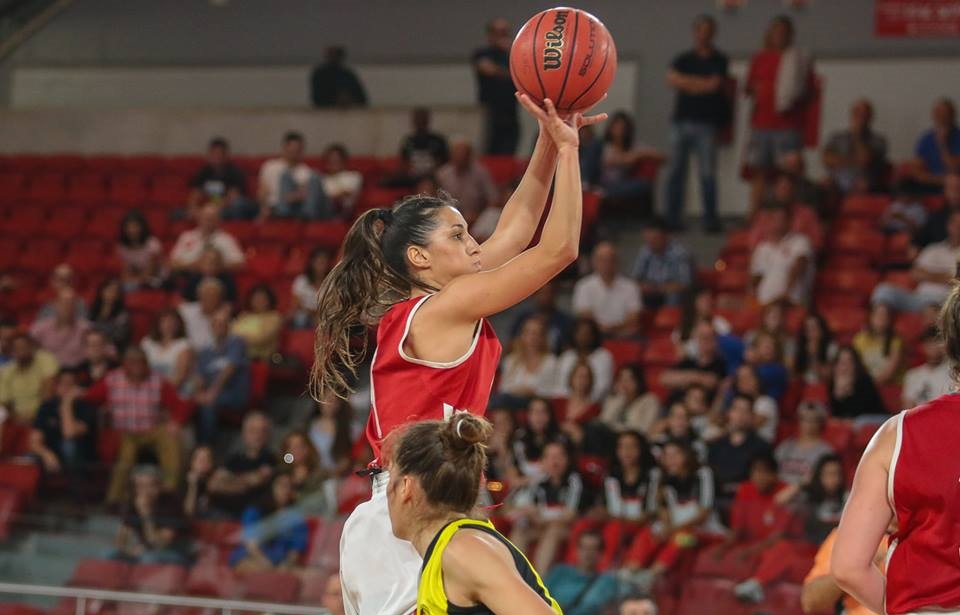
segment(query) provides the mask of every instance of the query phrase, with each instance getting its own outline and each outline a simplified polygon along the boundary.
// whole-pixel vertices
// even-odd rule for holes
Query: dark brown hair
[[[174,339],[185,338],[185,325],[182,317],[177,309],[173,308],[165,308],[158,313],[154,320],[149,334],[149,338],[155,341],[160,341],[162,338],[160,323],[166,317],[171,317],[177,322],[177,333]]]
[[[492,431],[492,426],[486,419],[464,412],[458,412],[446,421],[427,421],[414,424],[407,428],[393,445],[393,467],[396,474],[417,477],[430,505],[459,513],[467,513],[473,509],[478,499],[481,477],[487,462],[486,443]]]
[[[945,344],[947,357],[951,364],[951,374],[955,381],[960,381],[960,281],[953,280],[951,291],[943,303],[940,313],[938,326]]]
[[[429,291],[437,290],[417,279],[410,272],[406,255],[407,248],[412,245],[424,247],[428,245],[431,233],[438,225],[436,217],[439,209],[457,204],[446,196],[428,197],[418,195],[405,198],[392,209],[376,209],[367,211],[356,220],[344,240],[342,258],[324,279],[319,289],[315,343],[315,360],[311,372],[309,387],[311,395],[319,402],[328,390],[344,398],[351,390],[346,375],[355,376],[356,370],[366,353],[366,335],[362,336],[361,344],[351,345],[351,338],[362,328],[375,324],[392,304],[409,297],[414,287]]]

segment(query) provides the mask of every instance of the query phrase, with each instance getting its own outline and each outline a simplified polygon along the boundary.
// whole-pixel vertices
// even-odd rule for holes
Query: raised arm
[[[546,99],[547,112],[532,105],[529,109],[543,124],[550,133],[558,151],[553,205],[547,217],[539,243],[523,252],[497,268],[456,278],[424,306],[423,311],[429,311],[437,320],[430,318],[431,322],[452,324],[473,323],[479,319],[499,312],[518,303],[532,294],[574,261],[578,257],[582,209],[582,190],[580,180],[578,153],[578,128],[586,123],[594,123],[605,119],[605,114],[584,119],[579,113],[565,120],[558,116],[552,102]],[[487,258],[481,249],[481,261]]]

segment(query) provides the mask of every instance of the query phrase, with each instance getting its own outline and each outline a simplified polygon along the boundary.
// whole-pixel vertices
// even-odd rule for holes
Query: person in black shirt
[[[188,199],[188,205],[191,215],[203,204],[210,201],[223,203],[221,215],[226,219],[253,219],[259,213],[255,202],[248,198],[246,188],[246,179],[242,170],[229,159],[229,143],[223,137],[215,137],[208,142],[207,161],[189,181],[190,193]]]
[[[446,136],[430,131],[431,111],[424,107],[413,108],[411,117],[413,132],[404,138],[400,146],[400,155],[404,165],[399,171],[387,177],[381,182],[382,186],[414,189],[417,194],[424,194],[423,190],[419,189],[418,182],[431,176],[439,167],[449,160],[449,148]]]
[[[477,80],[479,101],[484,107],[486,118],[486,154],[491,155],[515,155],[520,135],[515,88],[509,70],[509,52],[512,42],[512,30],[508,21],[503,18],[495,18],[487,24],[488,46],[475,51],[472,57],[472,62]]]
[[[698,353],[696,357],[684,359],[672,368],[664,371],[661,376],[661,384],[672,391],[672,397],[682,397],[682,392],[687,388],[693,385],[697,385],[703,388],[711,400],[721,381],[727,374],[727,365],[719,350],[717,335],[710,320],[701,320],[694,328],[691,336],[697,343]]]
[[[133,489],[131,497],[122,515],[122,523],[116,538],[116,548],[112,558],[139,564],[165,564],[186,565],[190,563],[191,543],[188,524],[178,497],[172,493],[162,492],[159,472],[153,467],[143,467],[132,476]]]
[[[268,495],[276,461],[276,454],[268,448],[271,427],[269,419],[262,413],[254,412],[247,415],[243,423],[241,434],[243,450],[228,457],[223,466],[219,467],[209,479],[207,488],[213,507],[230,516],[238,519],[250,502],[260,500]]]
[[[708,460],[717,481],[717,498],[721,511],[726,511],[732,502],[739,484],[748,478],[751,462],[758,456],[772,454],[770,444],[755,433],[756,418],[753,409],[754,401],[750,396],[739,394],[734,396],[727,413],[727,435],[708,444]]]
[[[327,48],[325,62],[314,68],[311,77],[311,97],[314,106],[321,108],[344,107],[364,107],[368,105],[367,95],[363,85],[355,73],[344,65],[346,54],[345,48],[340,46],[332,46]]]
[[[717,214],[716,155],[718,131],[730,122],[730,106],[725,90],[728,73],[728,57],[714,48],[713,41],[716,31],[716,21],[708,15],[701,15],[693,22],[694,48],[677,56],[668,72],[668,82],[677,92],[674,108],[671,141],[672,147],[669,158],[671,162],[666,197],[668,221],[674,229],[681,229],[688,158],[692,151],[696,153],[703,207],[705,230],[718,233],[721,229]]]
[[[38,458],[46,472],[50,474],[64,472],[74,495],[82,495],[86,466],[96,460],[95,440],[96,412],[94,407],[82,397],[82,391],[78,384],[76,374],[70,370],[61,370],[56,379],[54,396],[41,404],[34,419],[30,439],[30,452]]]
[[[120,365],[114,358],[114,348],[105,334],[95,329],[87,332],[84,337],[85,351],[85,360],[73,369],[78,387],[85,390],[97,382],[113,369]]]

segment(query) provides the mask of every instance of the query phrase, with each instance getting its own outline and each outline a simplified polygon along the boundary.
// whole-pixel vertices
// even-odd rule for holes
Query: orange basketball
[[[525,23],[516,36],[510,52],[510,69],[513,82],[520,92],[525,93],[538,103],[549,97],[560,112],[580,111],[592,106],[607,92],[616,74],[617,58],[615,44],[604,24],[591,14],[576,8],[558,7],[540,12]]]

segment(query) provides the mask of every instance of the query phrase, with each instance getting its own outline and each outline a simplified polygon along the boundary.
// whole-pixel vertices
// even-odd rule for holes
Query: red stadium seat
[[[259,251],[256,253],[248,255],[246,263],[246,271],[255,278],[261,281],[272,281],[282,269],[285,263],[285,255],[281,253],[265,251]],[[280,248],[285,249],[285,246],[279,246]]]
[[[837,269],[829,269],[817,275],[817,290],[834,297],[840,294],[857,297],[865,303],[878,283],[880,278],[879,274],[869,269],[851,269],[847,270]]]
[[[653,320],[652,326],[656,331],[663,332],[671,332],[680,325],[682,313],[680,308],[675,306],[664,306],[658,310]]]
[[[910,290],[914,289],[917,282],[913,275],[910,271],[902,270],[892,270],[885,273],[883,277],[883,282],[891,284]]]
[[[106,184],[102,174],[94,172],[85,172],[70,176],[67,182],[67,203],[78,207],[91,208],[104,204],[106,200]]]
[[[321,530],[317,532],[317,537],[308,551],[305,563],[307,567],[333,572],[339,569],[339,559],[340,555],[339,546],[345,520],[341,517],[332,520],[325,524]],[[354,482],[367,488],[366,493],[361,493],[357,503],[365,497],[369,497],[369,480],[362,483],[358,481],[353,481],[352,478],[342,481],[343,484]]]
[[[162,594],[173,594],[180,593],[184,588],[187,577],[187,569],[181,566],[166,564],[139,564],[131,567],[126,586],[129,590],[147,593]]]
[[[272,220],[267,223],[259,226],[256,238],[258,245],[265,243],[275,243],[284,244],[288,246],[294,245],[299,243],[303,234],[304,226],[303,222],[295,220]]]
[[[168,209],[186,206],[189,189],[187,179],[180,175],[168,175],[156,176],[152,178],[148,199],[149,202],[163,208]]]
[[[230,234],[244,247],[251,245],[258,235],[258,231],[256,223],[249,221],[228,221],[221,224],[221,229]]]
[[[748,578],[755,569],[757,561],[757,555],[743,559],[743,547],[733,547],[723,557],[717,558],[715,549],[708,549],[699,552],[692,572],[696,577],[730,579],[739,580]]]
[[[142,176],[133,174],[125,174],[121,175],[115,175],[110,178],[107,198],[107,202],[111,205],[122,207],[143,207],[147,201],[147,190]]]
[[[239,580],[232,570],[226,566],[206,564],[197,564],[190,570],[186,584],[186,592],[191,595],[220,597],[221,598],[235,598],[241,595],[242,588]]]
[[[850,340],[855,333],[861,328],[866,321],[866,311],[861,308],[839,308],[835,309],[823,310],[823,316],[827,322],[830,329],[838,340],[845,343]]]
[[[728,268],[720,273],[717,281],[716,290],[719,292],[728,292],[741,293],[747,291],[750,280],[750,273],[745,269],[732,269]]]
[[[369,186],[363,188],[358,198],[354,208],[354,215],[358,216],[369,209],[391,207],[397,201],[407,194],[408,190],[404,188],[387,188],[376,186]]]
[[[894,384],[882,385],[878,387],[881,397],[888,413],[892,414],[896,414],[903,410],[902,397],[902,386]]]
[[[3,225],[5,229],[12,232],[21,237],[27,237],[35,235],[40,232],[47,222],[47,212],[43,207],[29,206],[25,206],[13,210]]]
[[[30,176],[26,192],[23,196],[24,202],[37,205],[59,205],[66,201],[66,192],[63,172],[41,172]]]
[[[0,541],[6,540],[10,534],[10,526],[13,522],[17,514],[23,506],[23,502],[18,494],[15,490],[6,488],[0,488]]]
[[[896,316],[895,329],[896,333],[906,342],[910,343],[918,339],[923,333],[928,326],[922,313],[910,312],[902,312]]]
[[[910,233],[897,233],[887,237],[883,254],[880,262],[884,265],[904,265],[910,263],[911,259],[909,253],[912,239]]]
[[[651,338],[647,343],[646,347],[643,353],[642,361],[644,365],[659,366],[665,367],[674,365],[678,359],[677,349],[673,339],[669,336]]]
[[[831,249],[840,253],[848,253],[867,256],[873,262],[878,260],[884,250],[884,236],[878,232],[872,231],[851,231],[847,232],[834,234],[831,244]]]
[[[285,333],[283,344],[283,353],[298,358],[305,367],[309,368],[313,365],[314,357],[314,332],[311,330],[290,330]]]
[[[499,185],[508,183],[513,180],[516,166],[514,157],[509,155],[488,155],[480,157],[479,162],[489,173],[494,183]]]
[[[312,222],[307,224],[303,234],[303,241],[311,245],[334,251],[339,249],[343,241],[349,228],[348,224],[344,222]]]
[[[26,177],[23,173],[11,172],[0,173],[0,200],[6,202],[15,203],[23,197],[25,190]]]
[[[746,230],[736,230],[728,233],[726,237],[726,243],[722,251],[723,254],[734,253],[748,253],[751,251],[749,239],[749,232]]]
[[[734,582],[726,579],[702,578],[694,578],[684,582],[682,597],[674,615],[702,615],[705,611],[705,605],[709,605],[706,611],[713,615],[747,615],[755,610],[737,600],[733,593]]]
[[[127,563],[116,560],[92,559],[81,559],[67,584],[71,586],[113,590],[119,590],[127,585],[131,567]]]
[[[314,570],[308,568],[301,571],[301,590],[297,603],[310,606],[322,606],[324,602],[324,596],[326,592],[326,587],[330,574],[325,571]]]
[[[181,155],[179,156],[173,156],[166,158],[162,161],[162,171],[166,174],[177,175],[184,178],[193,176],[205,163],[204,157],[192,155]]]
[[[643,346],[639,341],[629,340],[604,340],[603,345],[612,355],[617,369],[628,364],[637,364],[642,361],[644,351]]]
[[[19,259],[22,247],[18,238],[14,237],[3,237],[0,241],[0,270],[8,269]]]
[[[241,596],[245,599],[271,602],[285,604],[295,602],[300,594],[300,581],[295,573],[283,571],[265,571],[245,574],[239,577],[241,588]]]
[[[0,615],[46,615],[46,611],[30,606],[24,604],[14,603],[8,603],[4,604],[0,604]]]
[[[853,440],[854,432],[850,422],[832,417],[827,419],[822,437],[834,450],[840,454],[844,453],[850,446]]]
[[[806,615],[801,606],[801,600],[802,586],[798,584],[788,583],[780,583],[767,590],[765,598],[757,610],[757,613],[761,611],[781,615]],[[826,612],[812,615],[829,615]],[[808,568],[813,565],[811,558]]]
[[[887,208],[891,202],[891,198],[885,195],[871,194],[854,194],[846,197],[841,207],[842,214],[846,217],[860,217],[875,220],[879,218]]]
[[[583,210],[581,235],[588,234],[596,223],[599,216],[601,204],[601,199],[599,195],[593,192],[585,191],[582,197]]]
[[[267,390],[269,373],[269,365],[263,361],[253,361],[250,365],[250,374],[249,378],[250,384],[250,394],[249,407],[256,408],[262,406],[265,399]]]
[[[60,240],[48,239],[34,239],[26,244],[16,268],[22,270],[45,276],[60,262],[63,254],[63,244]]]
[[[88,217],[88,211],[80,208],[64,207],[54,210],[51,214],[50,220],[47,223],[40,231],[41,236],[65,240],[78,236],[78,230],[85,227]]]

